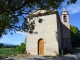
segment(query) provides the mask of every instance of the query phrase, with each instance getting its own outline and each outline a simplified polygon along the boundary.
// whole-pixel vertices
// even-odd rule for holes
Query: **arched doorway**
[[[38,40],[38,55],[44,55],[44,40],[42,38]]]

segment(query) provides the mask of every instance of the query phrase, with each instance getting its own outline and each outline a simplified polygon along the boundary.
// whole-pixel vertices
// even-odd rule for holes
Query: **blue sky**
[[[62,6],[62,8],[61,8],[57,10],[59,10],[59,13],[61,13],[63,7],[64,9],[65,7],[67,11],[68,11],[70,19],[70,24],[74,26],[78,27],[79,31],[80,29],[80,19],[79,21],[80,17],[80,0],[76,0],[78,1],[74,4],[68,5],[66,5],[65,1]]]
[[[70,24],[79,28],[77,29],[80,29],[80,0],[78,0],[75,4],[67,5],[66,7],[66,3],[63,3],[62,7],[58,9],[59,13],[60,14],[61,14],[62,8],[66,8],[67,12],[68,11],[70,19]],[[4,35],[1,39],[0,37],[0,43],[5,43],[17,45],[20,45],[21,42],[24,42],[24,40],[27,36],[27,33],[21,32],[16,32],[16,34],[15,32],[12,36],[9,32],[8,35]]]

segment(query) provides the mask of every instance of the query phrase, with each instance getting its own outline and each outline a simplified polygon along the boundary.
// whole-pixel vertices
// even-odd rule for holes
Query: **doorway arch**
[[[38,41],[38,55],[44,55],[44,41],[41,37]]]

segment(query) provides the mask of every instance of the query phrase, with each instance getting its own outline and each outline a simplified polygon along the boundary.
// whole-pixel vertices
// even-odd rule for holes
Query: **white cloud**
[[[68,5],[66,8],[69,13],[72,14],[80,12],[80,1],[79,0],[74,4]]]
[[[26,36],[27,33],[19,31],[15,32],[18,34],[21,34],[22,36]]]
[[[71,14],[77,13],[80,12],[80,8],[79,5],[70,5],[72,6],[67,7],[67,9],[70,13]]]

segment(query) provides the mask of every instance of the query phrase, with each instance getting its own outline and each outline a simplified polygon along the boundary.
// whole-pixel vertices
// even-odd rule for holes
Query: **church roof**
[[[69,15],[68,11],[64,8],[63,9],[62,14],[64,15],[68,14]]]
[[[27,16],[29,18],[30,17],[34,17],[47,15],[54,14],[58,14],[58,11],[56,10],[43,10],[40,9],[36,10],[36,11],[32,13]]]

